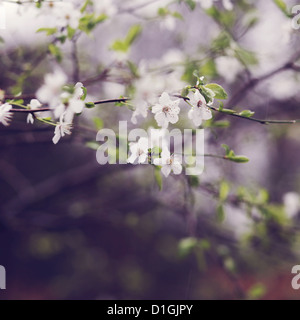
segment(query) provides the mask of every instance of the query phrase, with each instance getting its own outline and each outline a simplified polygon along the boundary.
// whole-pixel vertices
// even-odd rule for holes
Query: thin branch
[[[217,112],[219,112],[227,115],[255,122],[266,125],[269,124],[294,124],[299,122],[299,120],[266,120],[249,117],[243,116],[237,113],[229,113],[227,112],[212,106],[208,106],[207,104],[207,107]],[[191,100],[187,97],[186,97],[179,95],[173,95],[176,97],[182,99],[187,102],[187,101]]]
[[[48,108],[30,109],[12,109],[8,112],[15,113],[30,113],[32,114],[42,112],[47,112],[52,111],[52,109],[47,107]],[[94,102],[95,105],[105,104],[112,103],[117,103],[126,102],[130,100],[130,98],[121,98],[119,99],[112,99],[102,100]]]

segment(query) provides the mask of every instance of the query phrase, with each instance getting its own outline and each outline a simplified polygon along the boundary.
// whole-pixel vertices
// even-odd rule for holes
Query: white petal
[[[169,112],[168,114],[167,112],[167,118],[169,122],[173,124],[177,123],[179,119],[178,114],[173,113]]]
[[[34,122],[34,118],[32,114],[28,114],[27,119],[27,123],[29,123],[33,124]]]
[[[172,104],[172,100],[170,98],[168,93],[164,92],[159,99],[159,103],[163,106],[168,106]]]
[[[157,122],[158,126],[160,126],[164,128],[167,128],[168,126],[168,121],[165,114],[162,112],[158,112],[160,113],[156,113],[155,118],[155,119]]]
[[[165,166],[163,166],[161,170],[161,172],[165,175],[163,176],[168,177],[170,175],[171,171],[171,166],[167,165]]]
[[[162,105],[157,104],[153,106],[152,109],[152,113],[156,113],[161,112],[163,108]]]
[[[145,163],[148,158],[148,155],[146,154],[142,154],[141,156],[140,154],[138,161],[140,164]]]
[[[30,108],[33,109],[39,109],[37,108],[41,107],[41,103],[36,99],[32,99],[30,102]]]
[[[179,163],[173,163],[172,165],[172,169],[174,174],[177,175],[181,174],[182,170],[182,165]]]
[[[212,118],[212,113],[210,109],[206,107],[201,107],[201,111],[202,117],[204,120],[208,120]]]
[[[59,141],[61,137],[62,136],[58,133],[56,133],[52,140],[54,144],[57,144]]]
[[[72,109],[74,113],[81,113],[83,111],[85,104],[82,100],[74,99],[70,99],[69,102],[69,108],[71,108]]]

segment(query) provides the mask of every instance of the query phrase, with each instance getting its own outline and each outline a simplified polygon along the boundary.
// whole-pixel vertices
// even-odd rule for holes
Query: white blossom
[[[9,126],[9,123],[12,117],[12,113],[10,111],[12,108],[12,106],[7,103],[0,105],[0,123],[1,123],[5,126]]]
[[[44,79],[44,84],[37,92],[37,99],[43,103],[49,104],[49,108],[54,108],[58,105],[60,104],[60,97],[62,89],[62,87],[66,84],[67,80],[67,76],[60,70],[56,69],[53,74],[47,74]]]
[[[298,193],[294,192],[288,192],[283,196],[283,200],[285,211],[288,217],[291,218],[295,217],[300,211],[300,196]]]
[[[131,120],[133,124],[137,124],[137,116],[143,116],[141,117],[146,118],[148,114],[148,105],[146,101],[138,100],[137,101],[133,101],[133,103],[136,107],[135,111],[133,112]]]
[[[182,170],[182,165],[180,159],[180,157],[176,155],[171,155],[169,150],[168,149],[164,149],[161,154],[161,158],[158,158],[154,159],[154,165],[161,166],[161,172],[165,175],[163,176],[168,177],[173,170],[174,175],[178,175],[181,174]]]
[[[212,114],[211,110],[207,107],[207,104],[205,99],[201,93],[200,93],[197,89],[195,93],[190,93],[188,97],[189,97],[189,101],[192,106],[193,106],[189,112],[188,115],[189,119],[191,119],[196,127],[200,126],[201,125],[203,120],[208,120],[212,118]],[[210,102],[209,105],[211,104]]]
[[[60,120],[58,124],[57,124],[55,128],[54,137],[52,140],[54,144],[57,144],[61,138],[65,136],[66,135],[71,135],[72,124],[64,121],[64,118],[65,114],[63,114],[60,118]]]
[[[43,105],[36,99],[32,99],[30,102],[30,106],[29,104],[30,110],[35,110],[41,107]],[[33,124],[34,122],[34,118],[32,114],[30,112],[27,117],[27,123],[29,123]],[[38,118],[40,115],[40,113],[35,113],[35,114]]]
[[[242,65],[241,64],[235,57],[227,56],[216,57],[215,61],[218,74],[224,78],[227,82],[232,83],[236,80],[237,76],[243,69]]]
[[[131,155],[128,159],[127,162],[133,164],[137,160],[138,163],[140,164],[145,163],[148,157],[148,138],[143,137],[139,139],[140,140],[136,143],[130,143],[130,149]]]
[[[63,5],[59,6],[59,10],[57,10],[57,25],[61,27],[65,27],[68,26],[74,29],[77,29],[79,25],[79,21],[81,16],[81,13],[79,9],[75,8],[73,4],[71,3],[63,3]]]
[[[117,7],[113,0],[94,0],[93,2],[94,10],[96,13],[100,15],[103,14],[110,17],[116,14],[117,12]]]
[[[165,128],[169,127],[168,126],[169,122],[173,124],[177,123],[179,119],[178,115],[180,111],[179,104],[180,100],[171,100],[169,94],[165,92],[164,92],[159,99],[159,104],[157,104],[152,107],[152,111],[155,115],[155,119],[157,122],[158,126]]]

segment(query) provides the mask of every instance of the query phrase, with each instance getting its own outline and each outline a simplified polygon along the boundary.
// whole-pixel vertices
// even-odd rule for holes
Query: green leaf
[[[196,247],[198,242],[196,238],[192,237],[187,238],[183,239],[179,242],[179,254],[181,257],[185,257],[190,254],[192,250]]]
[[[57,33],[58,29],[57,31],[57,28],[41,28],[36,31],[37,33],[44,32],[45,32],[47,36],[52,35],[56,33]]]
[[[219,99],[224,100],[228,98],[228,96],[226,92],[223,87],[217,84],[213,83],[205,85],[205,87],[211,90],[215,93],[215,99]]]
[[[216,66],[214,61],[213,59],[209,59],[207,62],[200,67],[200,73],[207,77],[211,77],[212,78],[216,76],[217,74]]]
[[[255,113],[256,112],[252,112],[251,110],[244,110],[238,114],[244,117],[252,117]]]
[[[162,190],[163,186],[163,181],[160,168],[156,167],[155,168],[154,173],[155,179],[160,191]]]
[[[240,60],[243,64],[248,65],[256,65],[258,64],[258,60],[254,52],[249,51],[249,50],[244,49],[240,47],[235,50],[235,54],[238,60]]]
[[[76,32],[76,29],[74,29],[69,26],[67,28],[67,34],[69,39],[72,39]]]
[[[273,0],[273,1],[277,6],[286,16],[290,18],[291,17],[291,13],[290,13],[288,8],[286,4],[283,0]]]
[[[51,43],[52,44],[49,44],[48,48],[50,53],[54,56],[57,61],[58,62],[60,63],[62,61],[63,55],[60,49],[60,48],[55,45]]]
[[[248,158],[244,156],[226,156],[226,160],[227,159],[233,162],[240,163],[245,163],[249,162],[249,158]]]
[[[86,104],[85,102],[85,107],[90,109],[95,107],[96,105],[92,102],[87,102]]]
[[[230,188],[229,184],[225,181],[222,181],[220,185],[219,196],[219,200],[222,202],[224,202],[227,198],[229,194]]]
[[[196,2],[193,0],[184,0],[184,1],[187,5],[192,12],[194,10],[196,6]]]
[[[103,121],[102,119],[97,117],[98,118],[93,118],[93,121],[97,130],[99,130],[103,128]]]
[[[224,207],[221,203],[217,208],[217,221],[221,223],[224,222],[226,215],[225,217],[225,212]]]
[[[142,32],[142,28],[140,24],[136,24],[138,25],[134,25],[130,28],[125,40],[126,43],[130,46],[137,38],[141,33]]]
[[[253,286],[248,290],[247,295],[248,299],[250,299],[255,300],[260,299],[265,295],[267,291],[265,285],[258,283]]]
[[[224,147],[226,154],[226,155],[230,155],[229,154],[231,150],[228,145],[224,144],[220,145],[222,146],[223,149]]]

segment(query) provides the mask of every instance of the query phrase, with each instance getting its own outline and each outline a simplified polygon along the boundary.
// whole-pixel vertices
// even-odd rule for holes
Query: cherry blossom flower
[[[61,138],[65,136],[66,135],[71,135],[72,125],[73,124],[64,121],[64,118],[65,114],[63,114],[60,118],[60,120],[58,124],[56,126],[54,134],[55,134],[53,139],[52,140],[54,144],[57,144]]]
[[[79,9],[75,8],[73,4],[71,3],[63,3],[57,11],[57,16],[58,20],[57,21],[57,25],[61,27],[65,27],[68,26],[74,29],[77,29],[79,25],[79,21],[81,16],[81,13]]]
[[[73,94],[72,95],[67,92],[63,92],[60,97],[62,102],[57,106],[54,112],[55,113],[55,117],[58,118],[64,113],[65,113],[65,120],[68,122],[72,122],[75,114],[79,114],[83,111],[85,104],[83,100],[81,99],[84,93],[82,87],[83,89],[83,84],[78,82],[75,86],[75,90]]]
[[[32,99],[29,106],[31,110],[35,110],[41,107],[43,105],[36,99]],[[34,122],[34,118],[32,114],[30,114],[32,113],[28,114],[27,119],[27,123],[29,123],[33,124]],[[35,114],[38,118],[40,115],[40,113],[35,113]]]
[[[174,175],[178,175],[181,174],[182,170],[182,165],[180,159],[180,157],[176,155],[171,155],[169,150],[168,149],[164,149],[161,154],[161,158],[158,158],[154,159],[154,165],[161,166],[161,171],[165,177],[168,177],[173,170]]]
[[[139,164],[145,163],[148,157],[148,138],[143,137],[139,139],[140,140],[136,143],[130,143],[130,148],[131,156],[128,158],[127,162],[132,164],[136,162],[136,159]]]
[[[137,116],[141,116],[145,118],[147,117],[148,113],[148,105],[146,101],[142,101],[138,100],[139,101],[133,101],[133,103],[136,107],[135,111],[133,112],[131,120],[133,124],[137,124]]]
[[[110,0],[103,0],[99,1],[99,0],[97,1],[93,1],[93,3],[94,9],[97,14],[105,14],[105,15],[110,17],[116,14],[117,12],[117,7],[115,3],[114,5],[114,1]]]
[[[54,108],[60,104],[60,96],[62,89],[62,87],[66,84],[67,80],[67,76],[60,70],[56,69],[53,74],[47,74],[44,79],[44,85],[38,90],[36,95],[38,100],[49,105],[50,108]]]
[[[168,126],[169,122],[173,124],[177,123],[179,119],[178,115],[180,111],[179,104],[180,100],[171,100],[169,94],[165,92],[164,92],[159,99],[159,104],[157,104],[152,107],[152,111],[155,115],[155,119],[157,122],[158,126],[165,128],[169,127]]]
[[[9,126],[9,123],[12,117],[12,113],[10,113],[10,111],[12,108],[12,106],[7,103],[0,105],[0,123],[1,123],[5,126]]]
[[[212,118],[212,113],[211,111],[207,106],[206,100],[198,90],[197,89],[195,93],[190,93],[188,97],[189,97],[189,101],[192,106],[193,106],[191,110],[189,111],[188,115],[189,119],[191,119],[196,127],[200,126],[201,125],[203,120],[208,120]],[[210,105],[211,103],[207,104]]]
[[[224,78],[224,79],[230,83],[233,83],[236,79],[237,75],[243,70],[243,68],[241,64],[235,57],[225,56],[221,56],[217,58],[216,57],[215,61],[218,74]]]

